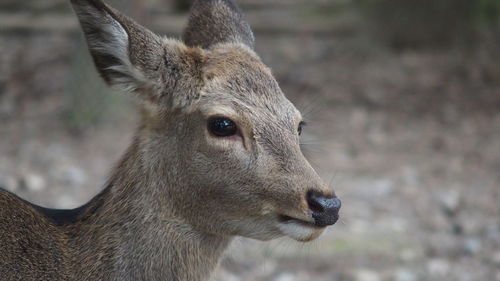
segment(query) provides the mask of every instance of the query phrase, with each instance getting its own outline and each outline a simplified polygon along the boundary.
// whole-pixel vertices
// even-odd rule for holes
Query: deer
[[[199,281],[210,280],[225,250],[233,239],[238,236],[265,241],[285,236],[301,242],[313,241],[338,220],[341,202],[334,192],[325,184],[301,151],[299,139],[304,123],[302,115],[284,95],[271,71],[254,51],[254,35],[240,8],[231,0],[196,0],[192,5],[187,25],[180,40],[158,36],[100,0],[70,0],[79,20],[91,55],[98,72],[108,85],[137,97],[140,116],[139,124],[130,145],[113,170],[102,191],[87,203],[75,209],[51,209],[33,204],[5,190],[0,190],[0,280],[36,280],[40,281],[85,280],[146,280]]]

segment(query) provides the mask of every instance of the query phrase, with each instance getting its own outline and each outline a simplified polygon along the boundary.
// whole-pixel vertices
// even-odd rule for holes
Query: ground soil
[[[333,19],[312,17],[298,8],[301,2],[275,4],[272,11],[266,11],[260,3],[249,1],[249,19],[256,25],[257,51],[272,68],[284,91],[305,114],[309,125],[304,129],[303,150],[320,174],[335,190],[343,202],[340,222],[318,240],[308,244],[301,244],[284,238],[267,244],[240,238],[233,244],[216,275],[216,281],[319,281],[344,280],[369,281],[385,280],[406,281],[427,280],[500,281],[500,75],[498,47],[491,38],[485,38],[472,48],[448,47],[442,48],[393,50],[371,36],[359,21],[347,12]],[[129,143],[134,129],[136,116],[132,101],[116,93],[106,93],[95,74],[71,14],[62,7],[63,12],[52,12],[51,22],[70,20],[70,24],[57,29],[45,20],[37,28],[13,23],[0,30],[0,184],[33,202],[49,207],[72,208],[84,203],[100,190],[110,169]],[[175,33],[167,23],[185,15],[157,15],[152,22],[157,30]],[[93,92],[114,96],[112,100],[95,104],[89,101],[100,97]],[[10,17],[27,16],[18,11],[12,11]],[[67,112],[84,112],[75,117]],[[78,92],[78,99],[71,98]]]

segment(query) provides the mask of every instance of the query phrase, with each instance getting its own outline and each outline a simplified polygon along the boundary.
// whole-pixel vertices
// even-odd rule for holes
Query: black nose
[[[339,210],[341,206],[341,201],[336,197],[327,198],[326,196],[319,192],[315,191],[309,191],[307,194],[307,201],[310,208],[312,212],[312,216],[315,221],[315,225],[322,227],[332,225],[338,221],[339,215]]]

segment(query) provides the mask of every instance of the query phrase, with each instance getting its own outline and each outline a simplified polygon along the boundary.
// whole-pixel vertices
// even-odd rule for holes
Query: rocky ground
[[[343,201],[341,221],[316,242],[301,244],[285,239],[265,243],[244,239],[236,240],[217,274],[219,281],[383,281],[456,281],[500,281],[500,75],[498,45],[486,37],[476,48],[462,49],[453,47],[440,49],[392,51],[367,34],[365,25],[348,10],[332,16],[310,15],[318,10],[305,9],[301,1],[279,1],[266,8],[263,1],[242,1],[256,30],[257,50],[273,69],[284,90],[305,114],[310,123],[305,130],[303,149],[325,180],[331,184]],[[14,9],[0,18],[0,185],[33,202],[50,207],[71,208],[84,203],[100,189],[110,168],[128,144],[135,124],[135,115],[130,100],[118,94],[109,92],[97,79],[76,28],[76,21],[63,4],[53,0],[56,10],[29,13]],[[175,35],[179,33],[185,15],[170,13],[168,6],[161,6],[167,15],[144,17],[156,30]],[[20,17],[34,21],[28,26],[25,20],[16,20]]]

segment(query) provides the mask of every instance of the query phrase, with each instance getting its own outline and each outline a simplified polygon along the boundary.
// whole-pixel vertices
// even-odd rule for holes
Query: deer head
[[[325,227],[337,221],[340,202],[333,193],[323,182],[304,157],[299,146],[299,137],[303,123],[301,114],[284,95],[268,67],[264,65],[253,49],[254,39],[251,29],[237,6],[230,0],[200,0],[195,2],[182,41],[160,37],[98,0],[72,0],[85,34],[89,48],[98,71],[109,85],[135,94],[140,100],[143,114],[136,139],[135,154],[137,166],[126,167],[131,170],[140,169],[145,172],[140,197],[150,199],[162,206],[167,214],[201,232],[226,236],[236,235],[264,240],[285,236],[301,241],[309,241],[319,236]]]

